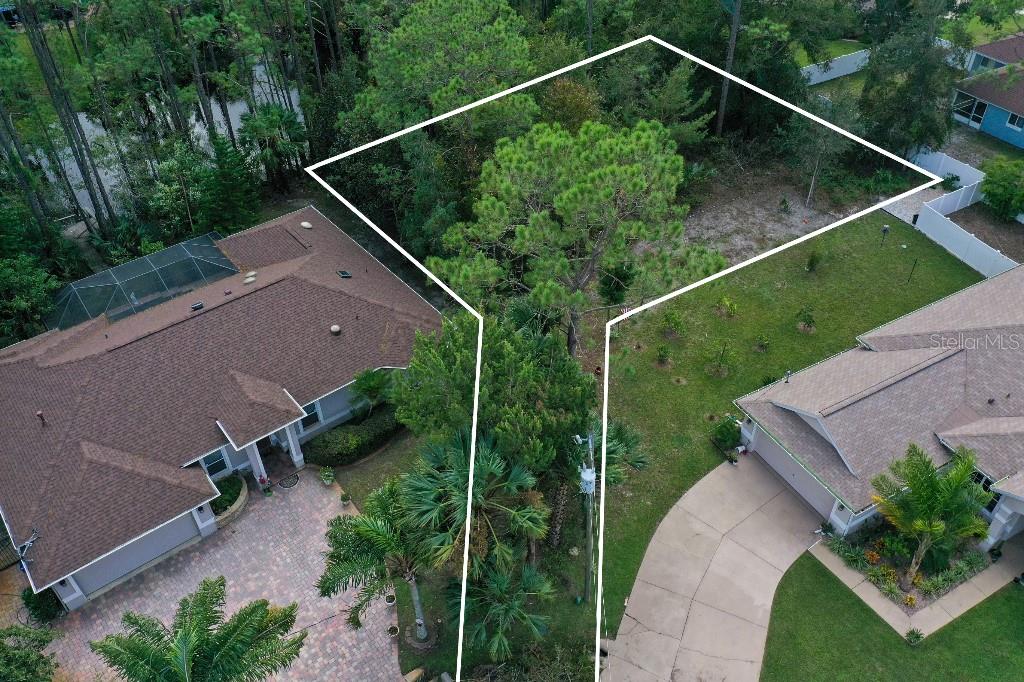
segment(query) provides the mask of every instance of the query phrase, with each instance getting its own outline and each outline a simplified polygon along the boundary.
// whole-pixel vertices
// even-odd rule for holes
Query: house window
[[[1008,118],[1007,125],[1008,126],[1015,129],[1015,130],[1020,131],[1024,128],[1024,117],[1017,114],[1011,113]]]
[[[972,480],[982,485],[983,489],[987,492],[991,492],[990,489],[994,481],[978,471],[975,471],[972,475]],[[1000,493],[995,493],[989,503],[986,505],[985,510],[990,514],[993,512],[1001,497]]]
[[[976,127],[980,125],[983,119],[987,109],[987,103],[979,100],[975,97],[961,91],[957,91],[953,106],[953,112],[955,116],[965,123],[970,123]]]
[[[305,414],[300,423],[303,431],[309,430],[321,422],[321,415],[319,411],[319,406],[317,402],[313,402],[303,407]]]
[[[202,458],[202,463],[207,472],[211,477],[221,472],[225,471],[228,467],[227,463],[225,459],[223,449],[220,449]]]

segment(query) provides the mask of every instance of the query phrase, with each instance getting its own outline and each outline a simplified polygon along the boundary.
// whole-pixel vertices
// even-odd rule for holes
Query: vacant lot
[[[794,680],[849,682],[879,681],[922,682],[958,682],[972,680],[1007,681],[1020,679],[1024,656],[1021,646],[1024,635],[1024,588],[1012,583],[913,648],[811,554],[804,554],[785,575],[775,594],[761,678],[761,682],[787,682]]]
[[[606,617],[601,630],[614,636],[646,547],[662,517],[686,490],[722,460],[707,440],[710,428],[724,415],[735,411],[732,400],[791,370],[797,370],[854,345],[856,335],[975,282],[981,277],[918,232],[881,212],[877,212],[654,308],[616,327],[611,359],[610,417],[630,423],[641,431],[650,467],[633,475],[625,485],[610,489],[607,497],[604,580]],[[811,306],[817,327],[812,335],[797,330],[797,312]],[[884,245],[880,245],[880,227],[889,221],[893,228]],[[814,272],[808,272],[807,265],[812,252],[820,259]],[[676,317],[673,331],[666,330],[666,312]],[[723,311],[734,304],[734,316]],[[762,341],[768,350],[757,349]]]

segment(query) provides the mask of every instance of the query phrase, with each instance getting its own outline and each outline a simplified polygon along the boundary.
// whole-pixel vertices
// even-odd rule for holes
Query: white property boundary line
[[[601,451],[601,471],[606,469],[610,344],[610,333],[613,325],[633,315],[840,226],[941,182],[941,178],[839,127],[652,35],[642,37],[502,91],[313,164],[305,169],[307,173],[408,260],[478,320],[478,331],[468,490],[472,490],[474,481],[483,332],[483,316],[322,178],[315,172],[320,168],[496,100],[646,42],[654,43],[675,53],[830,129],[906,167],[931,179],[926,183],[717,273],[711,276],[651,301],[611,320],[606,324],[605,335]],[[603,601],[603,569],[605,513],[605,479],[602,475],[600,492],[595,634],[594,646],[595,664],[594,682],[600,680],[600,663],[601,621]],[[466,591],[472,499],[471,495],[467,502],[458,640],[456,682],[461,682]]]

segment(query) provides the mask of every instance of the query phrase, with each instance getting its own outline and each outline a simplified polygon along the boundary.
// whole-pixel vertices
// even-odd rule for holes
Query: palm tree
[[[225,577],[203,580],[195,593],[182,599],[170,628],[151,617],[130,612],[124,614],[121,620],[126,633],[107,636],[99,641],[90,642],[90,648],[125,679],[135,682],[252,682],[265,679],[286,667],[297,658],[306,636],[306,631],[288,636],[296,621],[297,605],[293,603],[285,607],[275,607],[266,600],[258,600],[245,605],[228,620],[224,619]]]
[[[256,157],[263,165],[268,179],[276,188],[285,192],[289,191],[288,175],[290,171],[300,167],[306,139],[306,132],[296,113],[277,104],[262,104],[254,111],[242,115],[242,125],[238,135],[241,143],[253,149]]]
[[[357,598],[349,610],[348,621],[355,629],[362,626],[361,618],[371,602],[393,589],[395,577],[405,580],[409,585],[416,618],[416,635],[421,641],[427,639],[425,620],[416,577],[432,563],[429,549],[423,541],[421,530],[406,520],[397,479],[392,479],[368,496],[361,515],[336,517],[330,521],[326,536],[330,549],[325,553],[326,567],[317,584],[321,596],[328,597],[350,588],[358,589]]]
[[[473,577],[481,577],[483,564],[491,556],[503,570],[510,570],[523,540],[530,542],[543,538],[547,534],[549,511],[536,487],[537,480],[522,464],[508,462],[490,438],[479,438],[477,444],[473,496],[473,520],[471,528],[469,573]],[[470,435],[463,430],[446,443],[428,445],[422,450],[420,467],[404,477],[402,484],[403,498],[410,521],[425,530],[434,566],[441,566],[453,560],[461,560],[465,530],[470,454]]]
[[[871,481],[877,492],[873,499],[882,515],[901,533],[918,543],[907,570],[900,580],[900,586],[906,592],[912,588],[913,580],[926,554],[934,547],[952,548],[967,538],[984,537],[988,527],[979,512],[991,499],[991,493],[986,492],[973,478],[975,459],[974,453],[964,448],[957,449],[946,471],[938,470],[928,455],[917,445],[911,444],[904,459],[895,459],[890,465],[891,476],[883,472]]]
[[[488,561],[480,580],[472,580],[467,584],[465,622],[471,625],[467,634],[469,645],[477,647],[486,647],[492,660],[497,661],[508,660],[512,655],[509,636],[516,626],[524,627],[531,636],[538,640],[546,633],[548,617],[531,613],[531,601],[551,599],[554,592],[550,582],[529,565],[524,565],[517,571],[503,569]]]

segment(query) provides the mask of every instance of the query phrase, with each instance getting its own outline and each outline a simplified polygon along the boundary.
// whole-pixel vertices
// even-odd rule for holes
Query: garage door
[[[758,427],[750,446],[757,453],[814,509],[825,519],[829,518],[836,498],[824,487],[780,446]]]
[[[199,532],[190,512],[149,533],[74,574],[75,579],[86,596],[127,575],[138,568],[198,536]]]

